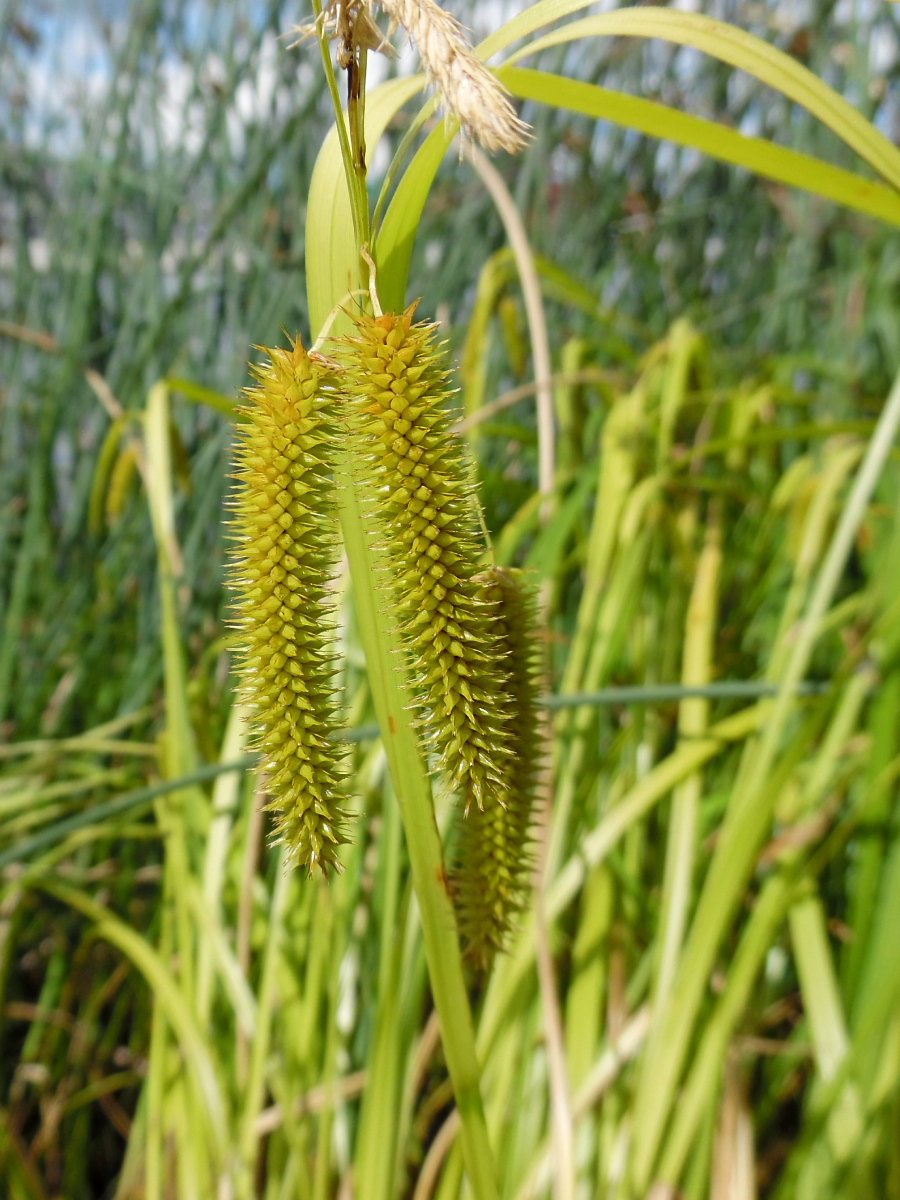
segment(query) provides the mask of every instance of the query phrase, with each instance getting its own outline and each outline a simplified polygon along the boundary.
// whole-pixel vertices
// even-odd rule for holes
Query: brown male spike
[[[293,859],[310,870],[338,865],[337,848],[344,840],[345,815],[339,805],[338,753],[331,735],[335,724],[332,690],[333,660],[328,645],[328,583],[336,558],[333,487],[328,460],[334,440],[333,403],[324,387],[325,361],[306,353],[298,338],[288,350],[263,350],[270,361],[252,369],[259,385],[245,391],[250,403],[240,410],[245,419],[237,450],[238,484],[233,496],[231,585],[238,595],[233,611],[242,649],[242,699],[252,713],[252,741],[264,755],[272,808],[277,814],[276,836],[287,844]]]
[[[533,590],[526,586],[519,571],[493,567],[479,578],[487,599],[495,605],[494,633],[507,673],[507,700],[502,711],[503,733],[510,750],[502,777],[503,803],[481,812],[473,808],[461,822],[452,885],[460,931],[468,957],[485,970],[497,951],[501,950],[515,914],[525,906],[532,867],[529,839],[539,755],[539,736],[537,702],[538,668],[534,636],[536,604]]]
[[[429,745],[468,808],[473,798],[478,809],[500,803],[499,787],[507,751],[497,714],[504,699],[503,676],[491,635],[492,604],[475,581],[481,552],[468,480],[444,405],[449,395],[446,353],[434,342],[435,325],[412,322],[414,304],[401,315],[355,316],[356,336],[346,339],[340,356],[346,372],[341,384],[354,407],[361,454],[367,464],[361,483],[368,493],[390,562],[401,630],[408,652]]]

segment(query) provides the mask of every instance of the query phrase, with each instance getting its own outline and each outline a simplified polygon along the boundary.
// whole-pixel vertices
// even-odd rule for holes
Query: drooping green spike
[[[540,738],[537,703],[539,667],[534,637],[536,605],[533,590],[528,587],[519,571],[493,568],[480,577],[487,599],[495,605],[494,632],[506,668],[508,698],[501,714],[505,739],[510,751],[502,775],[503,804],[480,811],[472,807],[461,823],[451,883],[461,934],[467,955],[479,966],[486,969],[496,952],[502,949],[516,913],[526,905],[533,867],[529,831],[531,826],[539,760]]]
[[[237,484],[232,497],[230,584],[236,594],[233,613],[241,644],[241,696],[251,713],[252,742],[264,755],[271,809],[276,813],[276,838],[287,843],[292,860],[310,870],[338,865],[336,849],[346,839],[340,797],[339,752],[334,741],[335,711],[331,682],[334,669],[329,633],[332,618],[327,589],[336,559],[334,492],[329,461],[335,438],[334,401],[328,391],[325,361],[307,354],[297,338],[289,350],[265,350],[268,360],[254,370],[258,385],[245,391],[249,402],[241,411],[249,421],[241,428],[237,450]]]
[[[428,746],[467,807],[497,808],[507,752],[499,712],[505,699],[503,667],[492,639],[493,602],[476,581],[481,553],[469,479],[445,406],[449,393],[447,355],[435,341],[435,325],[413,322],[414,305],[401,314],[357,315],[356,333],[341,345],[341,385],[352,405],[358,444],[367,465],[361,482],[391,567],[392,586]]]

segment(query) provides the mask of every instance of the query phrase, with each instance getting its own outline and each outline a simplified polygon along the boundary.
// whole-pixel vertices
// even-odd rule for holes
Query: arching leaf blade
[[[705,16],[666,9],[641,7],[622,9],[572,22],[534,41],[511,56],[508,66],[528,55],[586,37],[633,37],[656,38],[692,47],[748,73],[805,108],[838,136],[892,186],[900,190],[900,151],[846,100],[793,58],[758,38],[730,25]]]
[[[432,130],[418,150],[401,178],[387,211],[377,240],[378,286],[380,300],[385,311],[398,311],[403,308],[411,253],[420,218],[436,173],[458,127],[456,122],[443,122]]]
[[[764,139],[744,135],[712,121],[686,114],[661,104],[552,74],[514,67],[502,67],[497,74],[513,95],[608,121],[660,139],[697,149],[708,155],[786,185],[802,189],[894,225],[900,225],[900,195],[888,187],[799,152],[772,143]]]

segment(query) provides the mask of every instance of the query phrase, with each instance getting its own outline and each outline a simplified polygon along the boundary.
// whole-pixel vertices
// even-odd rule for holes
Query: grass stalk
[[[261,967],[256,1034],[251,1045],[243,1108],[240,1121],[240,1152],[246,1180],[246,1195],[252,1198],[253,1188],[249,1181],[255,1165],[258,1137],[256,1121],[265,1099],[265,1071],[271,1042],[273,1013],[276,1000],[276,977],[283,927],[284,910],[291,878],[285,867],[284,848],[282,844],[275,853],[274,879],[265,945]]]
[[[479,1085],[480,1070],[475,1049],[474,1030],[462,966],[454,913],[448,890],[440,837],[435,822],[430,785],[419,750],[410,710],[412,698],[406,683],[402,647],[395,624],[383,606],[378,585],[384,574],[381,556],[367,536],[357,487],[346,454],[338,456],[337,483],[345,545],[353,580],[356,609],[374,703],[404,827],[417,899],[432,991],[439,1016],[443,1046],[461,1120],[461,1137],[469,1180],[477,1200],[496,1200],[497,1186]]]
[[[636,1102],[632,1173],[633,1185],[640,1194],[649,1185],[662,1136],[712,962],[750,872],[771,818],[775,797],[769,780],[795,700],[796,689],[806,672],[820,627],[843,571],[861,521],[900,426],[900,374],[892,388],[851,489],[814,586],[810,600],[790,648],[777,697],[772,704],[743,779],[721,833],[676,978],[669,1011],[659,1025],[659,1037],[649,1044]]]
[[[552,367],[549,338],[534,255],[523,223],[510,193],[501,175],[480,150],[470,147],[468,153],[471,163],[491,196],[501,218],[514,255],[525,303],[535,376],[539,456],[538,475],[538,491],[547,499],[552,495],[556,480],[554,415],[552,385]],[[544,505],[544,520],[549,516],[549,509]]]
[[[695,850],[697,812],[702,790],[702,775],[695,773],[678,785],[673,794],[660,917],[661,939],[654,993],[657,1013],[661,1010],[673,980],[686,926],[690,902]],[[718,582],[722,556],[720,519],[717,512],[712,511],[707,529],[706,540],[699,560],[686,620],[682,680],[685,685],[702,687],[710,681],[712,649],[717,616]],[[682,739],[700,738],[707,730],[708,702],[697,697],[683,700],[679,708],[679,734]]]
[[[361,1107],[354,1165],[354,1178],[366,1181],[367,1200],[390,1200],[395,1166],[401,1058],[401,1016],[399,1001],[403,948],[398,921],[401,836],[400,815],[390,787],[384,788],[383,831],[379,857],[383,873],[379,970],[375,1019],[374,1044],[369,1060],[372,1083],[365,1091]]]

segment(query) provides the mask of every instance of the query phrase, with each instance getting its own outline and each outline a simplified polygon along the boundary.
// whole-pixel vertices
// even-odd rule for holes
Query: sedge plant
[[[584,5],[542,0],[471,51],[457,26],[434,3],[392,3],[382,9],[414,38],[427,73],[366,91],[367,58],[385,45],[377,10],[362,3],[332,3],[312,26],[337,119],[314,170],[306,223],[311,349],[272,350],[240,415],[234,571],[244,687],[214,764],[200,764],[178,611],[183,565],[173,498],[172,385],[157,383],[122,450],[144,474],[157,552],[166,724],[157,742],[126,737],[153,714],[58,745],[51,738],[19,751],[27,763],[4,791],[4,953],[34,894],[77,914],[145,980],[154,999],[145,1065],[128,1079],[139,1092],[117,1195],[267,1196],[478,1197],[747,1194],[747,1138],[770,1136],[789,1098],[804,1089],[804,1130],[765,1185],[786,1195],[882,1195],[896,1178],[898,861],[893,814],[897,769],[897,478],[890,456],[900,418],[898,386],[864,429],[777,420],[778,410],[805,402],[776,378],[718,382],[699,332],[679,321],[618,379],[605,376],[589,344],[564,348],[565,377],[554,399],[564,451],[551,505],[530,499],[483,553],[468,468],[445,411],[448,368],[429,325],[414,322],[405,291],[410,248],[436,171],[458,127],[489,151],[514,152],[526,134],[509,95],[629,124],[897,224],[900,154],[839,97],[788,56],[720,21],[646,7],[568,21]],[[666,107],[516,65],[542,49],[590,36],[660,37],[713,54],[802,103],[884,178],[884,185]],[[84,847],[146,837],[163,843],[153,926],[138,930],[95,894]],[[82,1042],[65,1049],[52,1026],[69,1007],[58,949],[22,1052],[16,1104],[53,1055],[86,1072]],[[445,118],[428,130],[431,102],[412,121],[371,210],[365,166],[380,135],[431,79]],[[0,1155],[17,1195],[41,1195],[20,1128],[4,1118]],[[537,697],[538,621],[568,641],[549,696]],[[116,989],[79,992],[78,1037],[89,1040]],[[75,1115],[102,1093],[86,1074],[80,1091],[55,1097],[59,1112]],[[596,387],[603,421],[579,428],[578,389]],[[832,874],[860,852],[845,908],[835,905]],[[540,759],[538,705],[557,709],[552,751]],[[474,444],[492,438],[488,407],[470,400]],[[545,808],[528,851],[529,797],[539,780]],[[73,813],[81,785],[118,795]],[[752,690],[715,691],[737,665]],[[265,850],[269,803],[285,847]],[[538,603],[512,564],[524,562],[539,579]],[[285,870],[292,853],[305,867],[334,863],[331,875]],[[494,73],[481,64],[515,43],[519,49]],[[533,904],[530,852],[540,867],[540,904]],[[109,762],[152,762],[156,779]],[[337,778],[347,734],[361,739]],[[99,483],[94,517],[112,503]],[[832,931],[853,933],[836,951]]]
[[[333,285],[338,278],[355,278],[377,296],[376,304],[401,308],[411,239],[432,177],[457,127],[469,138],[480,139],[489,150],[504,144],[496,129],[505,123],[509,131],[507,149],[515,149],[523,133],[501,89],[491,86],[453,34],[457,33],[430,4],[385,7],[391,19],[401,21],[419,48],[424,66],[448,112],[443,127],[435,127],[398,183],[379,229],[372,230],[368,207],[363,148],[379,136],[391,112],[406,100],[412,84],[386,85],[381,95],[372,94],[368,120],[366,107],[370,102],[358,82],[365,79],[368,45],[352,36],[353,7],[339,2],[329,6],[315,27],[332,96],[338,95],[326,46],[330,30],[342,41],[338,59],[348,72],[346,120],[338,110],[334,138],[323,150],[311,190],[310,219],[307,225],[309,310],[315,327],[341,299]],[[567,104],[596,116],[601,114],[602,89],[562,84],[558,94],[553,83],[511,65],[540,49],[588,35],[660,36],[702,49],[750,72],[810,108],[892,184],[900,182],[900,159],[892,147],[879,145],[879,136],[860,116],[811,75],[778,52],[708,18],[665,12],[622,11],[568,23],[517,50],[499,77],[515,93],[531,99]],[[438,954],[443,960],[447,941],[445,932],[441,949],[434,935],[442,921],[446,930],[449,902],[434,889],[434,878],[443,879],[443,867],[431,856],[417,869],[418,850],[413,839],[410,844],[413,877],[423,915],[423,930],[435,1002],[443,1033],[451,1080],[461,1088],[457,1095],[464,1160],[475,1195],[493,1196],[497,1178],[485,1140],[481,1108],[461,1061],[454,1062],[457,1052],[470,1070],[473,1060],[467,1006],[459,991],[460,976],[445,981],[436,974]],[[374,685],[376,706],[399,799],[407,827],[422,819],[409,811],[412,802],[417,806],[428,789],[421,786],[403,796],[402,775],[421,771],[423,762],[414,763],[414,749],[409,740],[399,744],[392,737],[396,722],[384,703],[392,693],[408,709],[402,677],[397,672]],[[756,780],[767,777],[799,676],[805,672],[818,623],[831,599],[837,579],[826,578],[811,602],[820,606],[807,620],[807,642],[794,654],[775,714],[767,723]],[[661,1090],[652,1065],[644,1069],[650,1090],[637,1111],[646,1124],[649,1152],[642,1141],[644,1125],[635,1138],[634,1184],[640,1192],[648,1186],[658,1150],[652,1116],[642,1114],[642,1103],[659,1106],[670,1098],[664,1086]],[[540,3],[528,9],[478,49],[484,59],[549,21],[577,12],[580,4]],[[358,519],[359,505],[347,495],[352,485],[352,470],[337,486],[344,493],[343,522],[353,580],[363,574],[370,579],[378,569],[376,562],[363,556],[360,535],[350,528]],[[746,139],[739,141],[722,131],[691,124],[694,137],[705,136],[704,149],[713,147],[724,157],[742,155],[730,159],[749,165],[757,146]],[[386,624],[369,615],[379,634],[379,646],[372,645],[361,622],[370,673],[400,649]],[[691,989],[704,975],[684,965],[686,993],[672,1020],[680,1020],[685,1031],[691,1027],[696,1001]],[[791,182],[799,182],[800,160],[771,153],[764,160],[767,175],[788,168]],[[670,1035],[660,1061],[667,1069],[680,1070],[679,1042]],[[886,413],[885,443],[874,459],[879,470],[895,430],[895,415]],[[699,936],[705,955],[714,954],[718,941],[714,923]],[[470,108],[457,102],[461,86],[464,96],[483,88],[478,107]],[[460,1042],[446,1027],[451,1005],[459,1024]],[[348,215],[356,240],[356,253],[347,253]],[[878,193],[888,205],[895,203],[891,191],[885,186]],[[729,911],[719,896],[711,902],[724,917]],[[428,930],[428,908],[434,903],[434,933]],[[618,112],[628,107],[628,101],[617,96]],[[377,691],[383,686],[387,693],[379,706]],[[396,171],[392,166],[385,187],[392,183]],[[567,1177],[565,1165],[559,1163],[561,1180]],[[325,201],[343,195],[344,204]],[[874,475],[865,494],[868,498],[875,481]],[[653,492],[648,489],[644,503],[652,501]],[[846,550],[835,548],[836,561]],[[843,196],[850,198],[850,179]],[[810,186],[811,175],[805,176],[804,186]],[[347,190],[339,188],[342,174]],[[734,864],[723,869],[734,873]]]

